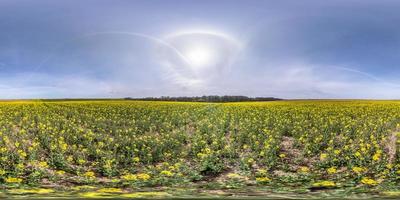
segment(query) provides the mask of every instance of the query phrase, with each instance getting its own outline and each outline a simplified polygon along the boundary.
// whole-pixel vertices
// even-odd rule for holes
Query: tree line
[[[215,95],[211,95],[209,96],[205,96],[185,97],[187,96],[179,97],[172,97],[168,96],[154,97],[136,98],[126,97],[125,100],[132,100],[153,101],[173,101],[192,102],[236,102],[257,101],[274,101],[283,100],[283,99],[272,97],[257,97],[237,96],[230,96],[226,95],[222,96]]]

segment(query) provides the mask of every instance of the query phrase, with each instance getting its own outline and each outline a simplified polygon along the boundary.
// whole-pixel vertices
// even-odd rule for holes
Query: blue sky
[[[223,95],[272,96],[286,98],[363,98],[386,99],[400,98],[400,25],[399,1],[370,1],[366,0],[324,1],[215,0],[188,1],[166,0],[100,0],[94,1],[0,0],[0,98],[27,98],[126,97],[204,95],[216,94]]]

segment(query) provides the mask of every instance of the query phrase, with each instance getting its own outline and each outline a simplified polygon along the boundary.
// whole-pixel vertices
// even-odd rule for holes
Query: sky
[[[97,0],[70,0],[66,1],[42,0],[0,0],[0,99],[30,98],[103,98],[216,95],[239,95],[290,98],[339,98],[400,99],[400,11],[400,1],[342,0],[321,1],[317,0],[288,1],[284,0]]]

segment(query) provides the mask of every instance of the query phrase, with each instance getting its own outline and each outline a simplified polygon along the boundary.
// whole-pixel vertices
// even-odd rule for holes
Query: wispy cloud
[[[288,98],[400,98],[398,73],[400,61],[398,54],[400,41],[400,28],[392,25],[400,20],[399,8],[400,3],[393,1],[380,2],[351,0],[347,1],[321,2],[317,0],[307,0],[301,3],[286,1],[275,2],[271,1],[204,1],[197,3],[177,0],[165,1],[112,1],[56,2],[48,0],[39,0],[34,2],[5,0],[0,2],[0,92],[1,98],[108,97],[142,96],[224,94],[258,96],[274,96]],[[187,57],[187,50],[190,45],[209,45],[212,59],[205,67],[196,67]],[[74,10],[74,15],[70,14],[69,10]]]

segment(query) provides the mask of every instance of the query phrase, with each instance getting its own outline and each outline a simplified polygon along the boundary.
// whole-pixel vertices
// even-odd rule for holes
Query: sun
[[[192,46],[191,46],[185,50],[184,55],[188,61],[189,61],[191,66],[196,69],[204,68],[209,66],[213,63],[214,57],[214,53],[211,48],[204,45],[194,45]]]
[[[200,89],[215,81],[219,82],[221,77],[225,77],[230,71],[232,64],[236,61],[237,57],[242,50],[243,45],[242,42],[228,34],[222,32],[205,29],[187,29],[182,31],[176,31],[163,37],[162,38],[163,47],[159,49],[160,57],[165,64],[166,71],[174,82],[186,88],[196,89]]]

